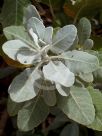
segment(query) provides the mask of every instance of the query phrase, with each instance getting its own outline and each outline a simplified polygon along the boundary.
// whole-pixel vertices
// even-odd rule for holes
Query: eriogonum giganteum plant
[[[95,109],[94,105],[97,103],[93,103],[93,99],[94,95],[91,93],[95,91],[93,86],[89,87],[92,83],[94,79],[93,73],[99,69],[99,61],[97,56],[94,51],[90,51],[93,45],[93,41],[90,39],[91,29],[91,25],[88,19],[84,18],[81,19],[78,25],[78,30],[75,25],[67,25],[61,28],[59,28],[57,32],[53,30],[53,26],[45,27],[41,18],[35,7],[33,5],[29,5],[25,10],[24,14],[23,23],[25,25],[19,26],[11,26],[4,28],[4,33],[8,40],[8,41],[3,44],[2,48],[5,54],[10,58],[15,61],[16,61],[25,66],[25,69],[18,75],[14,78],[11,84],[8,89],[8,92],[10,96],[9,104],[12,104],[13,109],[15,106],[17,111],[12,114],[14,115],[18,113],[17,121],[19,129],[26,131],[32,130],[34,127],[38,126],[41,122],[45,120],[47,116],[50,112],[50,108],[55,106],[62,110],[66,114],[68,118],[73,120],[88,127],[95,128],[93,123],[94,123],[96,115]],[[9,109],[9,112],[12,113],[12,109]]]

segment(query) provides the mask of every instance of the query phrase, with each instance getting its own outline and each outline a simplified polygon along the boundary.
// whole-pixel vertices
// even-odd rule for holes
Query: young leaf
[[[84,50],[90,50],[93,46],[94,43],[92,39],[89,39],[85,40],[83,47]]]
[[[53,27],[47,27],[45,28],[44,39],[43,40],[48,44],[52,44],[52,39],[53,31]]]
[[[75,26],[73,25],[68,25],[66,26],[62,27],[64,28],[59,29],[59,30],[56,34],[53,39],[53,46],[51,47],[51,51],[57,54],[60,53],[61,53],[69,49],[73,43],[77,35],[77,30]]]
[[[71,86],[70,93],[69,97],[59,97],[58,103],[58,107],[71,119],[79,123],[84,125],[88,125],[92,123],[94,121],[95,115],[95,111],[92,101],[91,97],[87,89],[85,88],[81,88],[73,86],[72,88]]]
[[[89,38],[91,34],[91,26],[90,21],[86,18],[84,17],[80,19],[78,26],[78,34],[79,42],[82,46],[84,44],[85,40],[89,39]]]
[[[97,57],[86,52],[74,50],[73,51],[69,51],[64,53],[61,55],[59,56],[64,59],[65,59],[65,63],[72,72],[76,74],[83,73],[89,73],[94,71],[98,69],[99,67],[99,62]]]
[[[24,107],[19,111],[17,120],[18,128],[23,131],[27,131],[31,130],[36,127],[45,120],[47,116],[49,113],[49,108],[44,102],[42,98],[38,96],[38,97],[34,99],[31,103]]]
[[[95,89],[91,87],[88,88],[88,89],[93,101],[93,103],[95,107],[96,112],[94,113],[96,113],[94,121],[93,120],[92,124],[88,125],[88,127],[94,129],[98,131],[102,131],[102,93],[98,90]]]
[[[32,5],[28,5],[24,10],[24,14],[23,21],[25,25],[29,19],[33,17],[35,17],[42,21],[42,20],[36,8],[34,8],[36,7]]]
[[[34,33],[38,36],[38,38],[43,40],[44,37],[45,27],[42,22],[38,19],[34,17],[33,17],[28,20],[27,27],[28,31],[32,28]]]
[[[14,60],[17,60],[17,57],[16,59],[18,51],[20,50],[24,51],[22,50],[26,48],[28,50],[32,50],[30,49],[34,50],[31,48],[29,48],[29,46],[20,40],[9,40],[11,41],[7,41],[7,42],[3,44],[2,48],[5,54],[9,57]]]
[[[73,73],[71,72],[70,71],[62,62],[59,62],[53,63],[51,60],[48,64],[43,67],[43,71],[45,79],[47,79],[51,81],[55,81],[53,82],[58,83],[66,87],[69,87],[73,85],[74,83],[75,77]]]
[[[28,68],[26,69],[22,72],[22,73],[15,77],[10,86],[8,90],[10,97],[14,102],[23,102],[29,100],[33,98],[37,95],[39,91],[34,89],[34,85],[35,79],[36,81],[39,77],[40,79],[40,75],[38,70],[30,69],[32,68]]]
[[[66,135],[71,136],[79,136],[79,128],[77,124],[76,123],[73,123],[66,125],[63,129],[60,134],[60,136],[68,136]]]

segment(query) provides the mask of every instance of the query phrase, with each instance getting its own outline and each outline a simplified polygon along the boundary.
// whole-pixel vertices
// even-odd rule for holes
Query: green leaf
[[[58,107],[71,119],[79,123],[84,125],[88,125],[92,123],[94,121],[95,115],[95,111],[92,101],[91,97],[87,89],[85,88],[74,87],[76,86],[72,87],[71,87],[70,91],[70,95],[67,97],[59,97],[58,103]]]
[[[35,17],[42,21],[42,20],[36,8],[34,8],[36,7],[32,5],[28,5],[24,10],[24,16],[23,21],[25,25],[29,19],[33,17]]]
[[[23,26],[10,26],[3,29],[5,35],[8,40],[20,39],[21,40],[27,44],[32,46],[32,47],[36,48],[36,47],[33,42],[33,40],[32,42],[30,37]]]
[[[20,50],[21,51],[22,49],[22,51],[26,49],[27,50],[31,50],[31,48],[26,44],[20,40],[12,40],[5,42],[2,47],[3,50],[6,55],[12,59],[15,60],[17,59],[17,54],[19,51]],[[33,50],[33,49],[32,48],[32,50]]]
[[[53,40],[53,44],[51,48],[51,51],[57,54],[60,53],[62,53],[70,48],[74,41],[77,35],[77,30],[75,26],[73,25],[67,25],[63,27],[64,28],[59,29],[55,36],[54,36]]]
[[[91,83],[89,82],[93,82],[93,74],[91,73],[80,73],[79,76],[83,81]]]
[[[23,22],[23,8],[29,4],[31,2],[28,0],[5,0],[4,3],[2,10],[2,12],[0,16],[0,21],[3,25],[3,27],[9,26],[12,25],[21,25]]]
[[[50,106],[54,106],[56,103],[56,95],[55,90],[44,90],[43,93],[43,97],[46,104]]]
[[[98,69],[94,72],[93,71],[94,80],[97,82],[102,82],[102,67],[101,67]]]
[[[31,130],[36,127],[45,120],[47,116],[49,113],[49,108],[44,102],[42,98],[38,96],[38,97],[34,99],[31,103],[29,103],[19,111],[17,120],[18,128],[23,131],[27,131]]]
[[[34,88],[34,84],[35,80],[38,80],[36,79],[40,78],[39,72],[40,71],[36,70],[29,68],[26,69],[20,74],[14,78],[8,90],[10,97],[14,102],[19,102],[17,103],[22,102],[29,100],[33,98],[38,94],[39,90],[35,90]]]
[[[66,52],[59,56],[61,58],[65,59],[65,63],[70,70],[74,73],[76,74],[83,73],[89,73],[94,71],[98,69],[99,67],[99,62],[97,57],[86,52],[74,50],[72,51],[70,51]]]
[[[43,67],[43,71],[45,79],[52,81],[55,81],[53,82],[58,83],[66,87],[69,87],[73,85],[74,83],[75,77],[73,73],[71,72],[70,71],[62,62],[59,62],[53,63],[51,60],[48,64]]]
[[[21,109],[24,105],[24,103],[17,103],[13,101],[9,98],[8,97],[7,110],[10,116],[14,116],[17,115],[19,110],[21,110]]]
[[[89,38],[91,34],[91,26],[90,21],[86,18],[84,17],[80,19],[78,26],[78,33],[79,43],[83,45],[85,41],[85,40],[89,39]]]
[[[93,103],[95,108],[95,113],[96,113],[94,121],[93,120],[92,124],[88,125],[88,127],[99,131],[102,131],[102,93],[98,90],[95,89],[91,87],[88,88],[90,94],[92,98]]]
[[[77,124],[76,123],[73,123],[66,125],[63,129],[60,134],[60,136],[68,136],[66,135],[71,136],[79,136],[79,128]]]

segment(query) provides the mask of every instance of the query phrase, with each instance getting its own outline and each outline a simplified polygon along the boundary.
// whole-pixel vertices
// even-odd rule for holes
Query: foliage
[[[3,25],[4,27],[12,25],[21,25],[22,21],[23,13],[23,8],[29,4],[31,2],[28,0],[23,0],[25,1],[19,0],[5,0],[4,3],[2,10],[2,13],[0,15],[0,21]]]
[[[12,82],[8,89],[8,92],[10,96],[8,103],[8,111],[11,116],[17,115],[17,124],[19,129],[23,131],[27,131],[31,130],[35,128],[45,120],[50,113],[55,114],[56,118],[59,117],[55,120],[56,128],[58,123],[59,118],[65,119],[59,123],[62,124],[68,122],[60,134],[60,136],[66,136],[67,132],[71,136],[75,134],[79,136],[79,129],[77,123],[81,124],[93,129],[97,130],[102,131],[102,123],[101,118],[102,107],[101,103],[102,101],[101,96],[101,92],[96,90],[93,88],[97,78],[95,73],[100,69],[101,63],[101,51],[96,53],[90,49],[93,47],[93,42],[90,38],[91,32],[91,25],[88,19],[84,18],[80,20],[77,29],[75,25],[70,24],[60,28],[55,32],[53,27],[45,27],[41,18],[35,7],[29,5],[25,10],[23,21],[24,19],[23,26],[14,26],[14,25],[4,28],[4,33],[8,41],[3,44],[2,48],[4,53],[11,59],[23,65],[22,72],[15,77]],[[51,111],[54,107],[59,109],[57,112]],[[63,112],[66,116],[64,118]],[[49,126],[49,131],[51,128]]]

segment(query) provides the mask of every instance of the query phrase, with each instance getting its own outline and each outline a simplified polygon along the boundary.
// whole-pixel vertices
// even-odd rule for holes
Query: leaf
[[[17,53],[16,57],[18,61],[22,64],[31,65],[29,64],[34,65],[36,63],[41,61],[41,57],[40,53],[34,52],[35,51],[28,49],[30,48],[20,48],[18,52]]]
[[[62,28],[60,29],[59,30],[56,34],[53,39],[53,44],[51,50],[53,52],[59,54],[57,53],[61,53],[69,49],[73,43],[77,35],[77,30],[75,26],[73,25],[67,25]]]
[[[53,63],[51,60],[47,65],[43,66],[43,71],[45,79],[52,81],[55,81],[53,82],[58,83],[66,87],[69,87],[73,85],[74,83],[75,78],[73,73],[71,72],[70,71],[62,62],[59,62]]]
[[[43,96],[45,103],[49,106],[54,106],[56,103],[56,95],[55,90],[45,90],[47,91],[43,91]]]
[[[29,4],[31,2],[28,0],[5,0],[4,3],[2,10],[2,12],[0,16],[0,21],[3,25],[3,27],[9,26],[12,25],[21,25],[23,22],[23,8]]]
[[[79,123],[84,125],[88,125],[92,123],[94,121],[95,115],[95,111],[92,101],[91,97],[87,89],[85,88],[81,88],[73,86],[72,88],[71,86],[70,93],[69,97],[59,97],[58,104],[58,106],[64,113],[65,114],[71,119]]]
[[[17,103],[13,101],[9,98],[8,97],[7,110],[10,116],[14,116],[18,114],[18,112],[24,105],[24,103]]]
[[[33,17],[29,19],[27,25],[28,32],[30,29],[33,29],[33,31],[38,37],[38,38],[43,40],[44,37],[45,27],[42,22],[38,19],[34,17]]]
[[[20,74],[14,78],[8,90],[10,97],[14,102],[19,102],[17,103],[22,102],[29,100],[33,98],[38,94],[38,90],[36,90],[34,89],[34,85],[35,79],[36,81],[39,77],[40,78],[39,72],[36,70],[29,68],[26,69]]]
[[[91,87],[88,88],[90,94],[92,98],[95,109],[96,112],[94,113],[96,113],[94,121],[93,120],[92,124],[88,125],[88,127],[94,129],[98,131],[102,131],[102,93],[98,90],[95,89]]]
[[[23,21],[25,25],[29,19],[33,17],[35,17],[42,21],[42,20],[36,8],[34,8],[36,7],[32,5],[28,5],[24,10],[24,16]]]
[[[99,62],[97,57],[86,52],[74,50],[73,51],[69,51],[64,53],[61,55],[60,54],[60,58],[61,58],[65,59],[65,63],[70,70],[74,73],[76,74],[83,73],[89,73],[94,71],[98,69],[99,67]]]
[[[29,104],[19,111],[17,120],[18,128],[23,131],[27,131],[31,130],[36,127],[45,120],[49,113],[49,108],[44,102],[42,98],[38,96],[37,98],[36,98]]]
[[[34,50],[31,48],[29,48],[29,46],[20,40],[9,40],[11,41],[6,41],[8,42],[4,43],[2,48],[5,54],[9,57],[14,60],[17,60],[17,57],[16,59],[18,51],[21,50],[23,51],[26,47],[26,50],[32,50],[30,49]]]
[[[89,82],[93,82],[93,74],[91,73],[87,73],[83,74],[85,73],[80,73],[79,76],[83,81],[91,83]]]
[[[18,39],[33,47],[36,48],[36,47],[33,42],[32,40],[31,42],[31,39],[27,32],[26,33],[26,29],[22,26],[10,26],[5,28],[4,27],[3,31],[7,39],[10,40]]]
[[[43,40],[48,44],[52,44],[52,39],[53,31],[53,27],[47,27],[45,28],[44,39]]]
[[[75,123],[70,123],[72,124],[67,124],[62,130],[60,134],[60,136],[68,136],[66,135],[71,136],[79,136],[79,128],[77,124]]]
[[[93,40],[89,39],[85,40],[85,41],[83,46],[84,50],[88,50],[92,48],[94,44]]]
[[[89,38],[91,34],[91,24],[89,20],[86,18],[84,17],[80,19],[78,26],[78,34],[79,42],[82,46],[84,44],[85,40],[89,39]]]
[[[61,86],[60,84],[56,83],[56,89],[58,90],[59,94],[61,94],[63,96],[68,96],[70,91],[71,90],[67,87]]]

